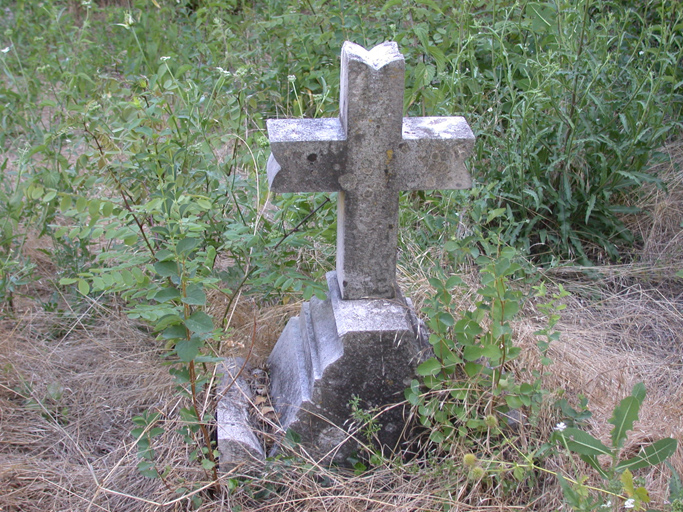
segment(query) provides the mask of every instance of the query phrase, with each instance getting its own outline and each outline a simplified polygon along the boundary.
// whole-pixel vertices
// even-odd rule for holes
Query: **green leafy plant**
[[[37,393],[33,384],[22,379],[21,385],[14,390],[23,400],[26,408],[40,413],[44,419],[55,422],[61,425],[66,425],[70,422],[69,411],[69,407],[63,404],[64,388],[59,382],[52,382],[47,385],[43,397]]]
[[[680,476],[671,465],[669,461],[665,461],[665,463],[669,468],[671,472],[671,479],[669,485],[669,501],[671,504],[671,508],[672,512],[679,512],[683,511],[683,484]]]
[[[656,465],[666,461],[677,449],[677,439],[665,438],[641,448],[640,453],[634,457],[622,460],[620,456],[629,432],[638,418],[639,411],[646,394],[645,386],[641,383],[635,385],[631,395],[623,399],[615,408],[609,421],[613,426],[610,433],[611,447],[607,446],[590,434],[575,427],[569,427],[564,423],[558,423],[553,434],[551,440],[567,451],[575,453],[606,482],[607,488],[601,493],[615,498],[605,500],[602,495],[592,497],[588,492],[590,488],[583,484],[587,477],[580,478],[578,483],[570,484],[562,477],[558,477],[567,503],[577,510],[594,510],[609,503],[616,512],[618,508],[617,498],[625,500],[627,507],[643,511],[650,500],[648,492],[643,486],[639,486],[631,471]],[[610,461],[606,468],[599,459],[603,455]]]
[[[530,383],[518,377],[526,372],[511,371],[511,364],[519,355],[521,349],[514,344],[511,321],[519,312],[523,299],[523,292],[510,286],[510,280],[523,275],[523,267],[515,261],[517,255],[513,248],[504,247],[493,257],[481,255],[476,247],[470,246],[470,250],[481,266],[480,275],[481,284],[474,309],[461,314],[457,321],[451,310],[453,291],[462,281],[455,275],[445,280],[435,278],[429,279],[436,292],[425,311],[428,316],[427,325],[431,331],[429,339],[436,356],[422,363],[417,369],[428,391],[424,393],[416,379],[406,393],[406,398],[417,410],[421,424],[430,430],[430,440],[446,448],[458,441],[465,441],[483,432],[500,432],[502,422],[516,422],[514,411],[525,407],[532,416],[538,410],[545,392],[541,386],[541,374],[537,371],[529,372]],[[539,337],[538,344],[545,366],[551,362],[546,356],[549,344],[559,336],[552,330],[559,318],[556,312],[563,307],[557,302],[567,293],[562,291],[543,307],[549,312],[548,326],[537,333]],[[536,293],[540,297],[546,294],[545,287],[539,286]]]
[[[361,405],[359,396],[352,396],[349,405],[351,409],[351,416],[356,425],[356,431],[363,436],[365,442],[362,447],[363,452],[368,456],[363,460],[359,457],[352,457],[351,461],[355,470],[356,474],[361,474],[368,470],[367,462],[372,466],[379,466],[385,462],[377,436],[382,426],[378,419],[378,412],[374,409],[364,409]]]

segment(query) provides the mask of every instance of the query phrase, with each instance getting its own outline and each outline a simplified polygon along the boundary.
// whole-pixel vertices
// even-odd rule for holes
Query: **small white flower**
[[[635,499],[631,498],[630,498],[625,501],[624,506],[625,509],[631,509],[635,507]]]
[[[487,109],[487,113],[488,111],[489,113],[493,111],[492,107],[490,107]]]
[[[169,56],[162,56],[161,58],[160,56],[160,61],[164,62],[172,58]]]
[[[295,82],[296,79],[295,75],[288,75],[287,80],[288,78],[288,81],[292,83]]]
[[[644,55],[644,51],[642,50],[637,53],[641,56]]]
[[[82,0],[81,2],[81,6],[87,9],[90,9],[92,5],[92,4],[91,0]]]
[[[124,16],[124,22],[120,24],[116,24],[127,29],[129,29],[135,22],[135,21],[131,13],[130,12],[126,12]]]
[[[610,508],[612,504],[611,500],[608,500],[607,502],[601,505],[601,508]]]
[[[11,48],[11,44],[10,46],[6,47],[1,50],[0,51],[5,54],[9,52]]]
[[[564,431],[567,427],[565,423],[564,422],[560,422],[555,426],[554,430],[560,432]]]
[[[225,77],[227,77],[231,76],[231,73],[228,71],[219,66],[215,68],[219,73]]]

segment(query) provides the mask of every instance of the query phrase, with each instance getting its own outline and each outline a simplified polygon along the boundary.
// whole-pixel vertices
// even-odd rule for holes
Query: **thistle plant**
[[[650,499],[648,491],[638,483],[632,472],[665,462],[676,450],[678,445],[677,440],[672,438],[665,438],[643,447],[637,456],[622,460],[621,456],[628,433],[638,419],[639,411],[646,394],[645,386],[641,383],[635,385],[631,395],[623,399],[615,408],[609,421],[613,426],[610,435],[611,447],[607,446],[590,434],[576,427],[569,427],[563,422],[558,423],[550,439],[567,453],[571,452],[578,455],[606,484],[605,489],[586,485],[587,477],[583,476],[571,483],[561,475],[557,475],[567,503],[576,510],[591,510],[611,508],[616,512],[621,506],[637,511],[646,509]],[[608,461],[607,465],[602,464],[598,457],[604,457]],[[597,495],[591,495],[590,490],[597,491]]]

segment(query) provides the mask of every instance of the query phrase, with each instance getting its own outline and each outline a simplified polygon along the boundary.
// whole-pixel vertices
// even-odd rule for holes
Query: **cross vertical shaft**
[[[378,297],[394,298],[398,213],[398,191],[395,186],[395,178],[393,152],[401,141],[403,116],[404,61],[395,44],[386,43],[373,49],[368,58],[367,52],[354,45],[345,45],[341,51],[340,118],[347,140],[347,170],[352,170],[346,179],[347,187],[338,194],[337,276],[343,297],[355,298]]]

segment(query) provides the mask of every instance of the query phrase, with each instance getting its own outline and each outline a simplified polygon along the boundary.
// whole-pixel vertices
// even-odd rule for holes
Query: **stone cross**
[[[354,399],[365,409],[381,411],[375,435],[381,449],[396,453],[405,439],[407,408],[401,401],[419,365],[432,350],[409,299],[403,297],[396,283],[398,204],[400,191],[468,188],[472,182],[463,162],[473,148],[474,136],[463,117],[403,118],[404,61],[395,43],[384,43],[368,51],[348,41],[343,47],[341,60],[340,117],[335,119],[269,120],[268,127],[272,153],[268,163],[268,180],[273,192],[338,192],[337,271],[327,272],[327,298],[314,297],[302,304],[299,316],[290,318],[268,358],[270,396],[280,423],[270,457],[284,447],[276,440],[287,431],[295,432],[308,456],[326,464],[330,462],[345,464],[360,446],[349,406]],[[244,361],[226,361],[223,397],[218,406],[218,444],[222,470],[231,471],[235,465],[263,461],[266,455],[249,422],[250,383],[239,379]]]
[[[383,43],[368,51],[355,43],[345,42],[341,52],[340,118],[268,120],[267,125],[272,153],[268,162],[267,170],[270,187],[275,192],[338,192],[337,277],[343,299],[395,298],[398,214],[399,191],[441,189],[463,189],[471,186],[471,179],[463,162],[472,149],[475,137],[463,117],[403,117],[404,80],[404,59],[394,42]]]

